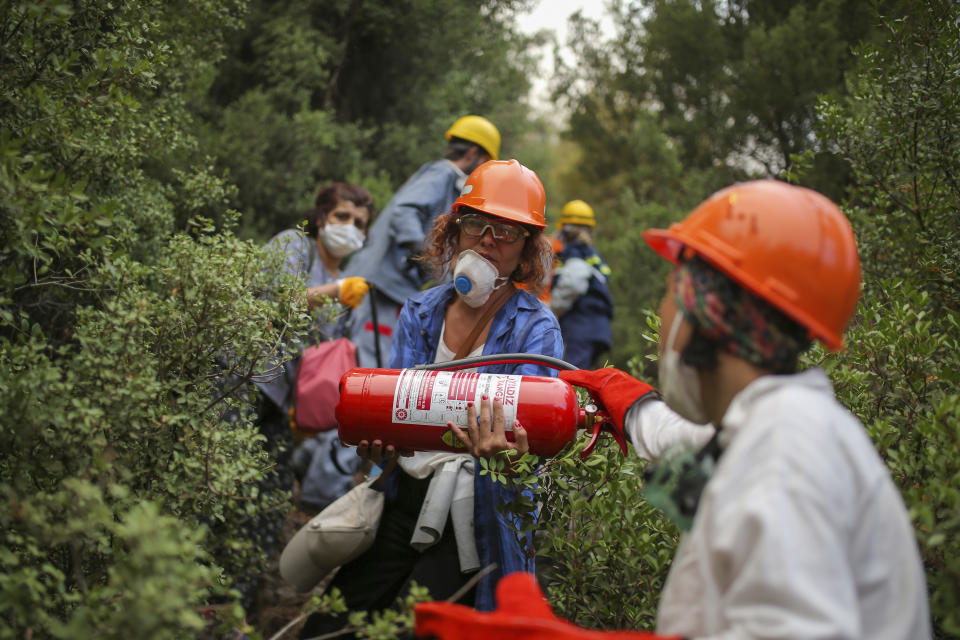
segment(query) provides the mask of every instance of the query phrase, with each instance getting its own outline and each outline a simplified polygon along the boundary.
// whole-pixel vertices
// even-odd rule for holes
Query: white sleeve
[[[669,450],[679,446],[699,448],[705,445],[714,432],[712,426],[692,423],[673,411],[662,400],[647,400],[634,405],[629,409],[625,417],[624,430],[641,458],[649,460],[656,460]]]
[[[585,260],[578,258],[570,258],[564,262],[563,266],[557,269],[554,283],[551,289],[550,307],[558,317],[563,315],[571,308],[578,298],[587,292],[594,269]]]
[[[859,475],[857,455],[832,433],[848,424],[834,422],[807,396],[799,397],[808,407],[799,407],[794,403],[754,405],[749,409],[758,416],[741,422],[702,495],[693,525],[683,542],[685,559],[676,560],[662,598],[657,621],[663,621],[662,629],[702,640],[727,640],[789,638],[852,640],[859,638],[923,638],[922,634],[895,632],[879,633],[865,617],[864,602],[877,600],[888,582],[903,579],[891,564],[891,549],[887,540],[898,540],[890,526],[889,511],[883,511],[884,528],[870,518],[883,470]],[[702,603],[702,624],[689,625],[690,607],[683,604],[693,598]],[[903,591],[887,605],[905,610],[890,617],[910,619]],[[858,543],[860,522],[878,535],[864,544]]]
[[[810,495],[809,491],[784,481],[783,475],[798,476],[797,469],[777,467],[755,486],[752,481],[739,501],[725,502],[722,508],[708,502],[696,516],[706,521],[699,541],[706,545],[713,580],[726,586],[716,603],[731,626],[726,631],[707,637],[713,640],[748,638],[827,638],[842,640],[877,636],[864,636],[856,584],[847,547],[848,534],[840,525],[841,519],[826,502]],[[882,573],[877,573],[875,579],[882,581]]]

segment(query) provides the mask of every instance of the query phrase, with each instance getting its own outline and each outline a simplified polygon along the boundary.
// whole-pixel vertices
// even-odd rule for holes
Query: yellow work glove
[[[360,304],[365,294],[370,290],[370,285],[361,277],[347,277],[338,281],[339,285],[339,299],[341,303],[351,308],[355,308]]]

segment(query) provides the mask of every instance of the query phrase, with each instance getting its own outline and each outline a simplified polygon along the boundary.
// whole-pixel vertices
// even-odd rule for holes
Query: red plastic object
[[[307,436],[312,436],[336,428],[337,422],[333,409],[338,397],[337,379],[345,372],[349,370],[357,364],[355,345],[346,338],[340,338],[335,340],[318,344],[305,349],[297,369],[294,391],[293,411],[294,429]]]
[[[440,640],[587,640],[681,640],[678,636],[662,636],[643,631],[595,631],[582,628],[555,616],[531,574],[519,572],[504,577],[497,586],[498,608],[492,612],[479,612],[466,606],[443,602],[420,603],[415,606],[415,635],[420,638],[434,638]]]
[[[579,407],[575,390],[571,385],[557,378],[549,377],[490,374],[462,371],[355,368],[343,375],[340,382],[340,400],[336,407],[340,441],[353,446],[363,440],[372,441],[378,439],[399,449],[463,451],[463,445],[446,425],[448,420],[465,426],[467,401],[478,403],[484,394],[502,401],[507,419],[507,439],[513,441],[513,419],[519,420],[527,431],[530,452],[544,456],[553,456],[575,437],[576,429],[586,427],[586,412]]]

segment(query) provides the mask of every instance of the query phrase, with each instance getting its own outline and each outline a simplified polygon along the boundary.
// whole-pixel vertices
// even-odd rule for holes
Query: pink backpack
[[[335,340],[321,343],[304,350],[297,368],[293,394],[293,405],[291,409],[292,427],[307,436],[337,428],[335,408],[339,400],[339,382],[345,372],[357,366],[356,353],[356,346],[346,338],[341,337]]]

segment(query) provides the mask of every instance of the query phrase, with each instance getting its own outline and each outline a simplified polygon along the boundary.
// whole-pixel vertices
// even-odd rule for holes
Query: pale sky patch
[[[586,16],[600,21],[602,32],[607,36],[613,33],[613,23],[606,12],[605,3],[598,0],[540,0],[531,13],[518,16],[518,27],[522,32],[531,34],[544,29],[552,31],[556,34],[557,43],[561,46],[561,54],[566,62],[572,62],[572,55],[566,47],[568,17],[579,10]],[[540,59],[539,64],[540,73],[532,80],[531,104],[538,110],[553,111],[553,105],[548,102],[548,83],[553,74],[553,53],[551,45],[539,48],[536,52]]]

